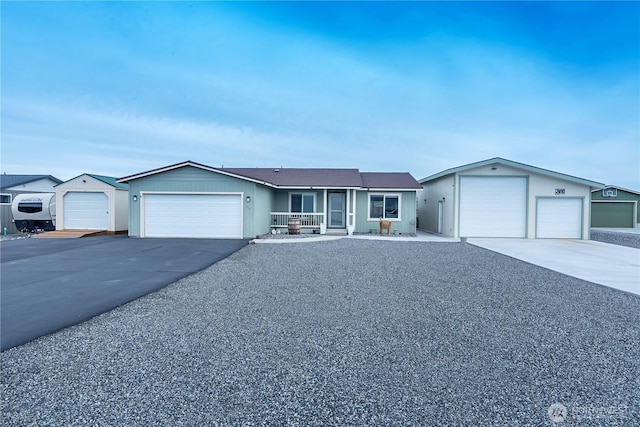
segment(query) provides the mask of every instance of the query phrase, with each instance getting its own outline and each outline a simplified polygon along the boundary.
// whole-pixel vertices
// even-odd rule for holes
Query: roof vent
[[[275,171],[273,172],[277,172],[276,173],[281,171],[279,170],[281,169],[277,168],[273,170]]]

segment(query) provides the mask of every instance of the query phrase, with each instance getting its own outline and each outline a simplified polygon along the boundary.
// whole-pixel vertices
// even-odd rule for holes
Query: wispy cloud
[[[591,179],[639,189],[640,123],[638,59],[628,52],[631,44],[620,43],[599,62],[588,47],[620,39],[623,30],[602,34],[602,23],[585,22],[589,38],[580,37],[580,26],[572,21],[573,34],[556,26],[571,15],[572,5],[557,7],[509,4],[373,4],[367,9],[355,4],[277,4],[194,4],[116,4],[48,4],[43,8],[12,4],[8,10],[13,20],[3,27],[2,169],[18,174],[35,167],[38,173],[59,170],[63,179],[87,172],[121,176],[188,159],[214,165],[239,166],[358,167],[364,170],[405,170],[422,177],[456,165],[499,156]],[[547,26],[561,39],[551,40],[539,35],[540,23],[525,21],[530,14],[549,14]],[[626,153],[603,167],[602,152]],[[325,20],[312,12],[322,9]],[[26,157],[33,151],[46,154]]]

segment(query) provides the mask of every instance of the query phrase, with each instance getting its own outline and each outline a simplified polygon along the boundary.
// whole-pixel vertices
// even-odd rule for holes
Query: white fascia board
[[[410,188],[361,188],[361,190],[366,191],[377,191],[398,192],[416,192],[422,189]]]
[[[343,187],[337,186],[339,187],[316,186],[281,186],[273,185],[272,184],[273,188],[285,190],[325,190],[323,189],[332,190],[354,190],[352,189],[359,190],[363,188],[359,187]]]

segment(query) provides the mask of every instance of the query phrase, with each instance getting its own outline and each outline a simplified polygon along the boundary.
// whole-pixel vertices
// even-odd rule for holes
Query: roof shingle
[[[58,184],[63,182],[60,180],[50,175],[16,175],[0,174],[0,188],[8,188],[29,183],[43,179],[50,179]]]
[[[256,180],[266,182],[279,187],[349,187],[358,188],[362,186],[362,180],[358,169],[312,169],[290,168],[222,168],[220,170],[236,175],[242,176]]]

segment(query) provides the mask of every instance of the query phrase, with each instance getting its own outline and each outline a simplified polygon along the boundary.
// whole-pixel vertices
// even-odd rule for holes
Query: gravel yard
[[[594,230],[592,228],[590,238],[597,241],[624,246],[636,248],[640,248],[640,234],[634,233],[628,233],[616,231]]]
[[[640,417],[640,298],[563,275],[464,243],[415,243],[345,239],[335,241],[273,245],[250,245],[204,271],[84,323],[1,354],[2,425],[174,425],[298,425],[302,426],[357,425],[554,425],[552,418],[565,421],[560,426],[588,425],[634,426]]]

